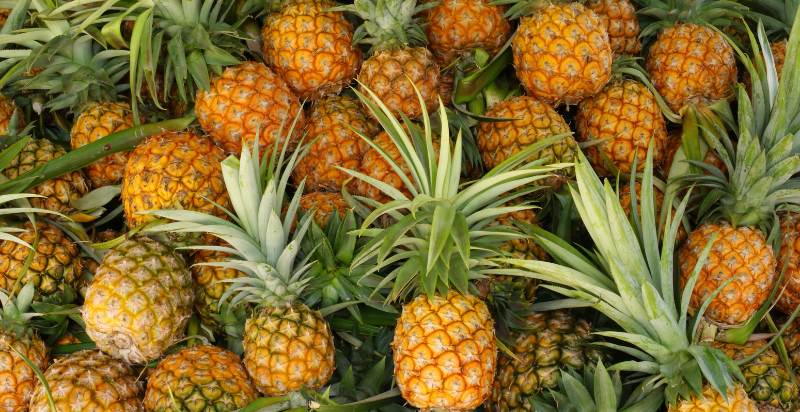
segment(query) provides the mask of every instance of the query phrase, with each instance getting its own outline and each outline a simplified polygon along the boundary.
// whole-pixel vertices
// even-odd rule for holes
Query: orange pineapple
[[[639,39],[640,27],[635,7],[629,0],[591,0],[587,3],[587,7],[596,13],[601,19],[605,25],[608,32],[611,48],[614,53],[620,55],[635,55],[639,53],[641,49],[641,43]]]
[[[780,215],[780,227],[782,238],[781,244],[778,256],[776,269],[779,273],[783,272],[782,284],[780,290],[782,293],[777,302],[777,308],[787,314],[791,314],[800,302],[800,214],[792,212],[787,212]]]
[[[491,55],[496,54],[512,34],[509,22],[504,15],[503,7],[491,4],[489,0],[444,0],[426,12],[426,31],[430,48],[442,66],[447,66],[461,56],[470,52],[475,49],[483,49]]]
[[[343,219],[348,210],[352,209],[340,193],[328,192],[311,192],[305,194],[300,198],[299,205],[300,209],[305,213],[309,212],[313,209],[315,209],[314,219],[318,226],[322,228],[326,227],[328,222],[333,214],[337,214],[341,220]]]
[[[14,113],[17,108],[14,102],[9,98],[0,94],[0,136],[8,135],[9,129],[9,124]]]
[[[331,0],[290,0],[285,3],[279,12],[269,15],[262,31],[263,53],[268,64],[284,79],[299,98],[315,100],[326,95],[337,93],[355,77],[362,60],[361,52],[353,43],[353,29],[343,13],[328,10],[336,5]]]
[[[134,126],[134,119],[129,103],[120,103],[106,102],[91,104],[76,118],[70,133],[70,142],[73,150],[114,133],[130,128]],[[95,188],[119,183],[122,179],[127,158],[127,153],[117,152],[93,163],[84,169],[86,174]]]

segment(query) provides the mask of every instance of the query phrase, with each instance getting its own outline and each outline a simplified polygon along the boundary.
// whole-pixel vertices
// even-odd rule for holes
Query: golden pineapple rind
[[[512,42],[513,61],[517,76],[528,94],[550,104],[577,104],[583,99],[599,92],[611,78],[612,52],[608,34],[602,20],[592,11],[577,2],[572,2],[565,4],[550,4],[530,16],[522,18]]]
[[[0,332],[0,383],[0,410],[14,412],[22,412],[27,411],[28,405],[38,380],[33,371],[19,354],[22,354],[41,370],[46,369],[48,362],[47,349],[44,342],[36,336],[20,337],[7,332]]]
[[[425,27],[430,49],[434,54],[441,65],[447,66],[459,57],[479,48],[485,50],[491,55],[496,54],[508,39],[511,33],[511,25],[504,15],[504,7],[493,5],[487,0],[449,0],[441,2],[436,6],[426,12],[427,23]]]
[[[134,116],[129,104],[125,102],[103,102],[93,104],[88,107],[76,118],[70,133],[71,146],[73,150],[112,134],[134,127]],[[127,152],[118,152],[100,159],[83,169],[95,188],[119,183],[122,179],[127,158]]]
[[[702,397],[695,396],[690,399],[684,400],[680,400],[676,405],[669,405],[668,412],[759,412],[757,405],[754,401],[750,399],[742,386],[737,384],[727,395],[727,400],[718,392],[708,384],[702,391]]]
[[[12,100],[6,96],[0,95],[0,136],[6,135],[8,131],[9,124],[16,108],[16,106]],[[2,27],[1,23],[0,27]]]
[[[243,341],[244,351],[243,362],[248,373],[259,392],[268,396],[280,396],[303,388],[318,389],[325,385],[331,377],[335,368],[333,335],[327,323],[319,312],[312,310],[301,304],[285,307],[269,307],[261,309],[246,321]]]
[[[614,53],[620,55],[637,55],[641,50],[641,43],[639,39],[640,27],[635,7],[629,0],[591,0],[585,5],[590,9],[595,12],[603,22],[608,32],[611,48]]]
[[[199,250],[192,257],[191,273],[193,277],[195,290],[195,308],[203,324],[215,328],[223,327],[214,315],[220,314],[220,301],[223,295],[231,286],[230,280],[245,277],[245,274],[235,269],[203,265],[205,263],[224,262],[231,258],[226,253],[217,251]]]
[[[125,241],[108,252],[104,257],[86,293],[82,314],[87,333],[101,350],[116,358],[131,363],[147,362],[158,358],[169,347],[181,338],[191,313],[194,297],[192,277],[182,257],[155,240],[142,237]]]
[[[783,273],[782,284],[779,289],[782,293],[778,299],[776,307],[785,314],[791,314],[800,302],[800,214],[789,212],[780,215],[780,227],[782,238],[781,245],[778,256],[776,268],[777,273]]]
[[[304,194],[300,199],[299,207],[305,214],[315,209],[314,219],[317,225],[322,228],[326,227],[330,219],[336,213],[340,219],[344,218],[347,211],[351,208],[342,195],[338,193],[328,192],[312,192]]]
[[[449,410],[471,410],[481,405],[489,396],[495,371],[497,353],[493,321],[485,303],[475,296],[464,295],[451,291],[445,296],[419,296],[404,306],[401,316],[397,323],[392,348],[395,368],[394,372],[398,387],[404,399],[417,408],[441,408]]]

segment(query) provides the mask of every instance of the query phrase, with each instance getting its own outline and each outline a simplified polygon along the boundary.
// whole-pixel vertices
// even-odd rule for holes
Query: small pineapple
[[[740,366],[743,375],[745,380],[743,384],[749,398],[755,401],[760,411],[797,411],[800,391],[796,382],[790,377],[789,373],[783,365],[777,353],[771,348],[766,348],[763,352]],[[762,348],[765,342],[757,341],[740,345],[715,343],[715,346],[722,350],[727,356],[735,361],[740,361],[749,358]]]
[[[425,28],[430,48],[440,65],[444,67],[448,66],[460,57],[471,52],[476,49],[481,49],[494,56],[502,47],[511,36],[511,27],[508,20],[504,15],[504,7],[492,4],[490,0],[447,0],[440,2],[432,8],[425,11],[426,23]]]
[[[334,214],[338,215],[340,219],[344,219],[346,212],[352,209],[341,194],[330,192],[310,192],[301,197],[299,203],[299,207],[305,214],[314,210],[314,220],[320,228],[326,227],[331,218]]]
[[[257,392],[241,363],[239,356],[229,351],[210,345],[202,345],[185,348],[161,360],[155,370],[149,375],[144,400],[145,411],[163,412],[196,411],[229,411],[238,410],[245,407],[257,397]]]
[[[639,37],[640,31],[640,27],[635,7],[630,0],[591,0],[587,2],[586,6],[597,14],[603,22],[608,32],[611,48],[614,53],[618,55],[637,55],[641,50],[641,43]]]
[[[134,126],[134,119],[129,103],[104,102],[91,104],[75,119],[70,134],[71,145],[73,150],[114,133],[130,128]],[[127,158],[127,152],[117,152],[93,163],[84,169],[94,188],[109,185],[118,184],[122,179]]]
[[[229,202],[225,190],[219,163],[224,157],[224,152],[213,144],[210,139],[188,132],[166,132],[149,138],[140,144],[129,154],[122,184],[122,198],[127,224],[131,229],[152,221],[153,217],[141,213],[149,210],[179,207],[191,210],[212,211],[222,215],[212,202],[227,206]]]
[[[728,392],[726,398],[713,388],[709,386],[705,386],[701,396],[695,396],[690,399],[686,399],[668,407],[668,412],[760,412],[756,402],[749,398],[744,388],[738,384]]]
[[[140,398],[141,388],[132,370],[124,363],[97,350],[91,350],[74,353],[57,359],[44,373],[54,405],[59,412],[109,411],[130,412],[143,412]],[[39,382],[30,402],[30,412],[51,412],[50,404],[43,385]]]
[[[262,31],[263,53],[268,65],[285,80],[300,100],[316,100],[327,95],[335,95],[354,79],[360,67],[362,59],[361,51],[353,43],[353,28],[342,12],[329,10],[337,4],[329,0],[291,0],[286,2],[279,11],[268,16]]]
[[[117,359],[130,363],[140,363],[158,359],[167,348],[181,338],[191,313],[194,295],[191,275],[182,257],[171,251],[160,242],[144,237],[127,240],[110,250],[104,257],[86,293],[82,314],[87,333],[101,350]]]
[[[304,121],[299,100],[283,79],[262,63],[246,62],[225,69],[221,75],[212,80],[210,90],[198,90],[195,103],[195,110],[199,124],[211,137],[214,142],[229,153],[237,153],[241,150],[243,142],[251,142],[258,136],[260,144],[270,151],[272,146],[280,137],[281,129],[288,129],[295,117],[299,112],[295,134],[289,143],[291,149],[300,138]]]

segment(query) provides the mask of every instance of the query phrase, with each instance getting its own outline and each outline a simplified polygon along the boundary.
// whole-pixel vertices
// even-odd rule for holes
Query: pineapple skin
[[[603,140],[603,142],[586,148],[586,154],[595,171],[601,176],[614,176],[616,171],[629,175],[633,167],[634,159],[638,159],[637,172],[643,172],[649,146],[653,146],[653,165],[660,165],[663,159],[668,136],[665,121],[654,95],[642,84],[634,80],[626,79],[609,83],[600,93],[581,102],[578,109],[576,120],[579,141]]]
[[[491,55],[495,55],[502,47],[511,35],[511,27],[509,21],[504,15],[505,8],[491,4],[486,0],[447,0],[426,11],[427,23],[425,27],[430,49],[434,54],[440,65],[447,66],[461,56],[479,48],[485,50]]]
[[[750,398],[756,402],[760,411],[794,411],[798,409],[798,395],[800,391],[797,385],[793,383],[786,369],[783,365],[778,355],[772,348],[768,348],[755,358],[740,366],[743,375],[745,379],[744,388]],[[717,343],[713,344],[730,358],[736,361],[748,358],[760,349],[764,342],[749,342],[744,345]]]
[[[299,118],[289,145],[289,149],[293,148],[302,135],[304,118],[299,100],[282,78],[262,63],[246,62],[239,65],[227,67],[221,75],[212,80],[209,91],[198,90],[195,103],[195,111],[199,123],[203,130],[211,136],[212,140],[226,151],[238,155],[241,151],[243,141],[252,143],[258,134],[262,149],[261,153],[271,152],[272,146],[283,138],[282,127],[288,130],[298,113]]]
[[[565,4],[550,4],[532,15],[522,18],[512,42],[513,61],[517,76],[528,94],[550,104],[577,104],[583,99],[599,92],[611,78],[612,52],[608,34],[602,20],[595,13],[579,3],[573,2]]]
[[[81,171],[74,171],[41,183],[28,191],[31,193],[43,196],[45,198],[32,198],[28,200],[33,207],[46,209],[69,215],[74,209],[70,203],[79,199],[89,191],[87,181]],[[17,156],[2,172],[6,178],[13,179],[35,168],[43,165],[66,154],[65,150],[61,147],[56,145],[47,139],[31,139]]]
[[[702,397],[696,397],[686,400],[680,400],[677,404],[668,406],[668,412],[760,412],[755,402],[750,399],[742,386],[738,385],[731,391],[727,395],[727,401],[712,387],[707,385],[702,392]]]
[[[257,392],[240,361],[239,357],[234,353],[212,345],[202,345],[185,348],[163,359],[149,376],[144,399],[144,410],[158,412],[200,411],[231,411],[243,408],[257,397]]]
[[[781,245],[778,256],[776,267],[777,272],[783,271],[783,275],[782,284],[779,289],[783,293],[779,296],[776,308],[789,316],[800,303],[800,214],[796,213],[788,212],[780,215],[780,227],[782,238]]]
[[[661,31],[651,47],[646,63],[647,70],[656,89],[663,97],[672,110],[678,112],[687,104],[707,103],[732,96],[734,86],[737,80],[737,69],[734,51],[721,34],[708,27],[687,23],[667,28]]]
[[[0,331],[0,379],[3,383],[0,387],[0,409],[9,412],[24,412],[28,410],[28,404],[31,398],[34,387],[38,384],[38,380],[33,371],[16,351],[22,354],[42,371],[48,366],[48,358],[47,349],[44,342],[35,335],[21,336],[5,331]]]
[[[729,326],[741,325],[752,317],[764,301],[768,298],[776,278],[776,261],[773,251],[762,232],[756,228],[742,227],[736,228],[724,222],[719,224],[707,223],[700,226],[691,232],[686,242],[679,252],[681,289],[683,288],[691,275],[703,249],[714,234],[718,236],[713,243],[708,257],[698,276],[690,301],[690,311],[696,312],[707,298],[724,282],[733,278],[711,301],[704,316],[712,321]]]
[[[320,313],[302,304],[294,304],[290,306],[265,307],[246,320],[243,343],[244,349],[243,362],[248,373],[259,392],[268,396],[280,396],[299,390],[304,387],[315,390],[325,385],[330,379],[334,370],[334,347],[333,336],[329,326]]]
[[[55,226],[42,222],[38,222],[35,227],[30,223],[25,223],[24,231],[16,235],[31,246],[36,242],[38,232],[38,242],[35,253],[27,270],[25,264],[32,250],[22,245],[9,241],[0,241],[0,288],[11,293],[17,293],[27,282],[33,282],[37,296],[49,296],[64,290],[66,286],[76,287],[82,268],[79,248],[65,233]]]
[[[101,350],[116,358],[131,363],[147,362],[158,358],[169,347],[182,337],[192,310],[194,295],[191,275],[182,257],[157,241],[143,237],[125,241],[108,252],[104,257],[86,293],[82,314],[87,333]]]
[[[220,301],[223,294],[229,289],[232,284],[226,281],[234,279],[245,277],[245,274],[234,269],[214,266],[204,266],[199,264],[214,262],[224,262],[231,258],[228,254],[219,251],[199,250],[191,256],[193,264],[190,268],[194,282],[195,296],[194,306],[203,324],[218,330],[224,326],[213,316],[220,313]]]
[[[320,228],[325,228],[333,215],[336,214],[343,220],[348,210],[352,209],[340,193],[326,192],[311,192],[305,194],[300,198],[299,207],[305,214],[316,208],[314,216],[314,220]]]
[[[315,102],[306,127],[306,141],[312,142],[308,152],[297,164],[292,174],[293,180],[297,186],[304,178],[306,191],[340,191],[352,177],[336,167],[353,170],[357,169],[364,155],[371,147],[357,133],[370,137],[378,133],[378,127],[376,121],[366,113],[361,103],[355,98],[344,95],[327,97]]]
[[[635,7],[629,0],[591,0],[585,5],[590,9],[595,12],[602,21],[607,30],[612,51],[618,55],[637,55],[641,50],[641,43],[639,39],[640,27]]]
[[[567,368],[582,369],[587,361],[586,349],[582,346],[588,341],[591,331],[589,323],[582,319],[578,319],[568,311],[558,310],[549,312],[538,312],[526,318],[526,325],[529,329],[515,332],[512,336],[509,348],[518,359],[513,358],[501,353],[498,360],[497,373],[493,384],[491,396],[485,405],[489,412],[528,412],[534,409],[527,399],[545,389],[556,387],[560,375],[559,369]]]
[[[353,28],[343,13],[326,10],[336,6],[334,2],[327,0],[304,0],[290,2],[283,7],[281,11],[268,16],[262,31],[263,53],[268,65],[287,82],[296,95],[302,100],[315,100],[327,95],[339,93],[343,87],[350,83],[360,68],[362,57],[361,50],[353,45]]]
[[[421,47],[410,48],[390,49],[379,51],[364,61],[358,77],[361,92],[366,93],[365,87],[373,91],[382,102],[396,115],[403,114],[412,120],[421,116],[424,110],[430,112],[436,107],[438,100],[440,69],[433,55],[427,48]],[[426,107],[420,107],[419,100],[414,89],[414,85],[418,88]]]
[[[9,124],[16,108],[15,103],[9,98],[5,96],[0,94],[0,136],[6,135],[8,132]],[[9,10],[7,9],[0,9],[0,21],[5,22],[5,17],[2,16],[2,10]],[[2,27],[2,23],[0,23],[0,27]]]
[[[93,104],[86,108],[76,119],[70,133],[71,146],[73,150],[112,134],[134,127],[134,117],[129,104],[125,102],[103,102]],[[122,180],[127,159],[127,152],[117,152],[95,162],[83,169],[94,188],[117,184]]]
[[[424,295],[419,296],[404,306],[395,329],[395,336],[392,343],[395,379],[403,397],[408,403],[420,409],[439,408],[450,410],[472,410],[482,404],[489,396],[495,372],[497,353],[493,320],[485,303],[477,297],[450,291],[446,296],[434,295],[431,299]]]
[[[61,412],[103,412],[107,411],[130,412],[138,412],[143,410],[140,398],[141,389],[136,377],[127,365],[97,350],[78,352],[58,359],[44,372],[57,410]],[[30,412],[51,412],[43,386],[40,382],[36,388],[30,403]]]
[[[133,228],[153,221],[157,217],[138,213],[150,210],[177,208],[199,211],[223,217],[223,213],[209,201],[228,207],[229,202],[221,170],[220,163],[225,157],[225,153],[208,139],[190,132],[166,132],[149,138],[137,146],[129,155],[122,184],[122,198],[126,220],[129,227]]]

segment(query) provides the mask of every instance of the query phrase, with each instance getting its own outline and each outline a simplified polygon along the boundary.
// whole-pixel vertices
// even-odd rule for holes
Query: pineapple
[[[177,207],[193,210],[215,212],[222,215],[213,203],[225,206],[229,205],[219,164],[224,157],[223,151],[212,143],[210,139],[188,132],[166,132],[149,138],[137,146],[129,155],[122,183],[122,197],[126,220],[129,227],[134,228],[152,221],[153,217],[140,213],[150,210]]]
[[[192,411],[231,411],[243,408],[257,398],[257,392],[240,362],[240,358],[232,352],[210,345],[202,345],[185,348],[162,359],[148,378],[144,401],[145,410],[162,412],[187,410]]]
[[[76,210],[71,204],[87,193],[89,189],[86,179],[81,171],[72,171],[50,180],[44,182],[30,189],[31,193],[43,196],[42,198],[33,198],[29,199],[32,206],[57,212],[64,214],[68,214]],[[21,151],[1,173],[8,179],[14,179],[28,172],[64,155],[67,151],[46,139],[30,139]]]
[[[0,8],[0,28],[5,25],[6,22],[11,12],[11,9],[4,8]]]
[[[591,10],[597,14],[603,22],[607,30],[612,51],[618,55],[637,55],[641,50],[641,43],[639,39],[640,27],[635,8],[630,0],[591,0],[585,5]]]
[[[369,145],[360,138],[359,134],[370,136],[377,134],[377,126],[373,118],[368,117],[358,100],[347,95],[326,97],[315,102],[306,126],[306,140],[311,143],[307,153],[299,162],[292,175],[294,183],[299,184],[304,178],[306,188],[310,191],[340,191],[350,176],[339,168],[356,169],[365,153],[370,149]]]
[[[75,119],[70,134],[70,141],[73,150],[114,133],[130,128],[134,126],[134,119],[129,103],[104,102],[91,104]],[[102,159],[88,166],[84,170],[93,187],[97,188],[102,186],[118,184],[122,179],[128,155],[124,152],[117,152]]]
[[[493,320],[486,304],[470,292],[470,281],[485,277],[484,273],[496,269],[485,259],[499,255],[498,246],[505,241],[522,238],[521,234],[510,228],[491,224],[498,216],[530,208],[526,206],[502,206],[517,196],[508,193],[541,179],[556,168],[523,166],[524,159],[492,171],[487,176],[461,186],[462,139],[460,133],[451,151],[448,114],[440,104],[441,138],[438,151],[434,146],[434,135],[429,126],[418,132],[401,126],[390,107],[382,102],[378,94],[368,90],[369,97],[361,95],[362,100],[384,128],[388,146],[405,155],[399,158],[381,151],[384,161],[397,173],[403,173],[402,190],[358,173],[352,173],[391,200],[391,208],[377,206],[365,220],[358,234],[370,240],[356,257],[352,266],[365,268],[368,274],[377,273],[388,266],[396,267],[390,276],[395,281],[388,299],[406,302],[396,326],[392,347],[395,379],[402,396],[411,405],[419,409],[468,410],[476,408],[488,398],[495,372],[497,351]],[[384,217],[396,222],[386,230],[370,230],[368,225]],[[423,113],[423,124],[429,125],[430,119]],[[413,195],[410,199],[402,191]]]
[[[136,377],[127,365],[97,350],[91,350],[74,353],[57,359],[44,373],[44,378],[47,382],[54,406],[59,412],[102,411],[138,412],[142,410],[140,397],[141,389]],[[45,387],[40,382],[35,390],[30,403],[30,412],[50,412],[51,410]]]
[[[740,362],[745,361],[741,368],[745,379],[744,388],[750,398],[756,402],[759,410],[766,411],[792,411],[797,410],[800,391],[797,384],[783,365],[777,353],[771,348],[767,348],[762,352],[757,354],[766,342],[760,341],[758,342],[749,342],[745,345],[725,344],[715,344],[730,358]]]
[[[27,407],[37,381],[34,371],[23,358],[23,356],[39,369],[44,369],[48,363],[48,353],[44,342],[31,327],[30,320],[35,315],[29,312],[34,294],[34,289],[31,283],[21,289],[16,298],[0,291],[0,299],[3,309],[0,313],[0,355],[3,360],[0,364],[0,373],[3,377],[3,383],[0,387],[0,408],[5,411],[18,412],[27,411]]]
[[[219,317],[224,309],[220,305],[221,298],[231,285],[229,281],[246,276],[242,272],[229,268],[217,266],[213,263],[226,261],[230,256],[222,251],[200,250],[192,255],[192,261],[191,272],[194,280],[195,298],[194,306],[203,324],[217,330],[224,326]]]
[[[504,15],[504,10],[502,6],[493,5],[489,0],[444,0],[425,12],[426,23],[425,28],[430,48],[440,65],[444,67],[448,66],[460,57],[470,53],[475,49],[481,49],[494,56],[503,46],[510,37],[511,33],[510,23]]]
[[[674,131],[669,133],[666,144],[664,158],[661,165],[660,172],[661,176],[665,178],[669,178],[672,169],[681,162],[676,163],[676,156],[682,148],[683,143],[680,128]],[[713,149],[708,149],[703,156],[702,162],[712,166],[724,174],[727,173],[727,168],[722,160]],[[709,172],[705,171],[706,175]],[[683,161],[685,163],[685,156]]]
[[[62,230],[50,224],[43,222],[34,223],[26,223],[22,231],[18,236],[25,244],[8,239],[0,242],[0,288],[15,294],[26,284],[33,283],[37,296],[50,296],[69,287],[76,287],[81,273],[82,264],[78,247]],[[35,245],[33,252],[28,245]]]
[[[313,218],[309,213],[301,219],[290,242],[291,226],[294,222],[303,186],[298,188],[284,212],[284,202],[289,176],[301,152],[296,152],[286,160],[286,145],[282,143],[283,151],[273,151],[268,165],[262,165],[257,145],[243,148],[240,159],[231,156],[221,163],[235,219],[231,222],[202,213],[173,210],[153,211],[155,215],[176,221],[148,229],[157,232],[184,232],[203,233],[217,237],[233,247],[225,249],[231,254],[227,261],[216,263],[219,267],[239,270],[244,276],[233,280],[221,300],[234,308],[251,304],[255,307],[245,322],[243,342],[245,368],[258,391],[269,396],[280,396],[306,388],[314,390],[320,388],[328,382],[334,370],[334,349],[331,329],[321,314],[305,305],[301,299],[310,279],[308,275],[309,265],[294,266],[301,242]],[[281,143],[291,138],[294,132],[290,127]],[[213,246],[204,247],[199,249],[219,250]]]
[[[181,338],[191,313],[194,295],[191,275],[182,257],[171,251],[160,242],[144,237],[127,240],[116,246],[105,255],[86,293],[82,314],[87,334],[105,353],[129,363],[139,363],[151,361],[161,356],[166,349]]]
[[[314,212],[314,220],[320,228],[326,227],[331,218],[334,214],[338,215],[340,219],[344,219],[345,215],[348,210],[352,209],[341,194],[329,192],[310,192],[301,197],[299,203],[299,208],[303,213]]]
[[[361,51],[353,43],[353,28],[342,12],[329,11],[337,4],[330,0],[288,0],[279,11],[268,16],[262,31],[263,54],[268,64],[285,80],[296,95],[302,100],[316,100],[327,95],[335,95],[354,79],[360,67],[362,59]]]
[[[517,78],[529,95],[544,102],[555,105],[563,104],[572,105],[598,93],[611,78],[612,59],[613,55],[607,29],[603,20],[590,9],[577,2],[547,3],[540,6],[531,0],[510,0],[503,3],[517,3],[509,9],[509,15],[516,18],[533,9],[531,16],[522,17],[511,45]]]
[[[4,136],[9,134],[9,128],[12,117],[17,109],[16,104],[9,98],[0,94],[0,136]]]
[[[282,129],[288,128],[301,107],[298,98],[283,79],[262,63],[246,62],[235,66],[226,68],[221,75],[213,79],[209,90],[198,90],[195,103],[195,111],[199,124],[210,136],[215,143],[230,153],[237,153],[241,150],[243,142],[251,142],[258,136],[260,144],[271,150],[271,146],[279,139]],[[295,146],[301,135],[304,119],[300,111],[293,139],[289,140],[290,149]]]
[[[793,212],[786,212],[779,215],[781,236],[780,248],[777,259],[776,266],[776,270],[783,273],[782,284],[780,288],[782,292],[777,301],[776,306],[779,310],[787,314],[791,314],[800,303],[800,214]]]
[[[581,141],[599,140],[599,142],[586,148],[586,153],[597,173],[602,176],[611,176],[621,173],[627,175],[631,173],[634,159],[638,159],[638,173],[643,169],[648,148],[653,147],[653,162],[659,167],[664,156],[668,136],[664,119],[655,96],[645,85],[636,80],[619,76],[608,84],[597,94],[584,100],[579,104],[576,118],[578,137]],[[628,63],[624,60],[619,60],[620,66]]]
[[[589,342],[590,326],[585,320],[578,319],[568,311],[559,310],[551,312],[538,312],[526,317],[519,330],[512,334],[509,347],[512,354],[500,354],[490,399],[485,406],[489,411],[518,412],[534,410],[528,399],[543,390],[556,387],[559,380],[559,369],[568,368],[578,370],[583,368],[587,357],[585,345]]]
[[[681,401],[675,405],[670,405],[667,412],[760,412],[756,402],[749,398],[744,388],[740,384],[736,384],[724,397],[712,388],[707,386],[703,390],[702,395]]]
[[[384,101],[394,114],[402,114],[411,119],[417,119],[424,113],[435,107],[438,96],[440,69],[431,51],[424,47],[426,38],[419,15],[434,4],[417,5],[417,0],[355,0],[353,4],[341,6],[336,9],[354,13],[364,20],[363,25],[356,30],[355,41],[370,45],[370,56],[363,63],[357,78],[362,92],[366,89],[372,90]],[[415,92],[415,87],[421,92],[423,107]]]

